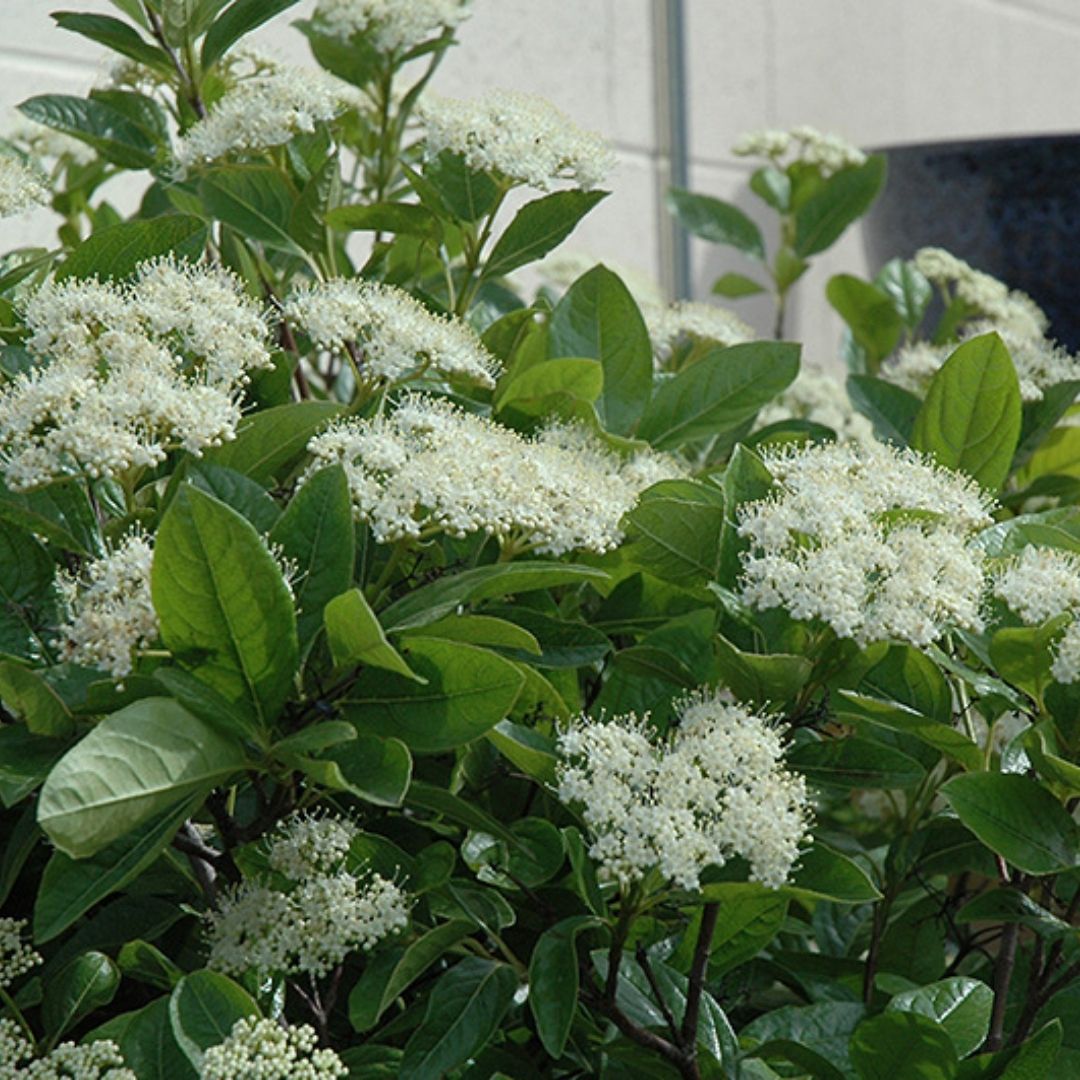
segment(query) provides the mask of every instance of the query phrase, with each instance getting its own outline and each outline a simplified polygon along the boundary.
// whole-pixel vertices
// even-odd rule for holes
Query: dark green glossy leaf
[[[705,240],[734,247],[757,259],[764,259],[764,243],[759,228],[747,215],[733,205],[708,195],[698,194],[679,188],[672,188],[668,193],[666,200],[668,208],[684,228]]]
[[[52,1039],[56,1040],[83,1017],[95,1010],[106,1005],[113,999],[121,978],[115,963],[101,952],[91,951],[83,954],[48,980],[42,1007],[42,1018],[46,1031]]]
[[[207,32],[203,42],[200,57],[202,67],[208,68],[215,64],[237,41],[268,20],[295,4],[297,0],[235,0],[221,14]]]
[[[247,991],[226,976],[209,970],[198,970],[184,977],[174,989],[169,999],[169,1016],[174,1038],[182,1051],[196,1070],[200,1070],[205,1050],[221,1043],[228,1037],[236,1021],[245,1017],[259,1017],[259,1009]]]
[[[816,193],[795,210],[795,254],[803,259],[821,252],[833,244],[851,224],[866,212],[875,199],[884,182],[886,170],[885,156],[879,154],[870,156],[863,165],[838,172],[825,182]]]
[[[886,1013],[897,1011],[915,1013],[926,1016],[942,1025],[952,1041],[958,1059],[965,1057],[981,1045],[988,1031],[993,1000],[993,993],[990,987],[976,979],[963,976],[954,976],[920,988],[896,994],[886,1007]]]
[[[529,967],[529,1006],[535,1020],[538,1034],[546,1052],[553,1060],[562,1057],[578,1003],[579,965],[576,948],[576,938],[581,932],[604,925],[595,916],[577,915],[563,920],[543,933],[534,947]]]
[[[924,779],[926,771],[920,763],[913,758],[890,746],[857,736],[833,738],[796,746],[788,756],[789,763],[812,782],[824,786],[846,789],[857,788],[914,788]]]
[[[58,268],[55,275],[56,279],[97,277],[103,280],[121,280],[131,276],[140,262],[172,253],[180,258],[196,258],[201,254],[207,238],[207,226],[200,218],[184,214],[171,214],[150,219],[123,222],[94,232],[73,251]]]
[[[862,1022],[852,1036],[850,1049],[851,1059],[861,1080],[954,1080],[958,1064],[957,1054],[950,1036],[942,1025],[917,1012],[886,1012]]]
[[[102,101],[64,94],[47,94],[30,98],[19,105],[19,109],[29,118],[87,143],[109,161],[124,168],[136,170],[148,168],[155,163],[157,147],[141,127],[131,121],[124,113]]]
[[[633,543],[628,553],[638,565],[661,578],[680,583],[717,580],[719,573],[722,528],[724,523],[724,495],[715,485],[687,480],[671,480],[658,483],[646,490],[626,518],[627,533]]]

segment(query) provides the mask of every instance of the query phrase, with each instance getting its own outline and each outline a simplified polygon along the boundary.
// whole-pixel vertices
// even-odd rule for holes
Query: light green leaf
[[[942,465],[964,472],[978,480],[989,491],[998,492],[1007,477],[1021,430],[1021,397],[1016,372],[1005,346],[996,334],[986,334],[967,341],[955,351],[933,377],[912,431],[911,446],[930,454]]]
[[[105,717],[87,736],[64,755],[49,774],[39,796],[38,821],[58,849],[76,859],[90,856],[180,801],[206,791],[244,767],[245,759],[237,743],[224,737],[169,698],[146,698]]]
[[[644,491],[626,518],[627,535],[633,543],[627,552],[633,561],[658,577],[679,583],[716,580],[719,574],[721,541],[724,518],[724,499],[722,491],[714,485],[688,480],[671,480],[658,483]]]
[[[332,599],[325,605],[324,618],[328,641],[335,666],[341,668],[363,665],[382,669],[421,683],[426,681],[414,672],[387,639],[377,618],[359,589],[353,588]]]
[[[603,388],[604,376],[602,366],[597,360],[580,358],[562,358],[543,361],[529,367],[500,387],[495,399],[499,412],[509,408],[532,415],[560,414],[568,406],[591,405],[598,400]]]
[[[825,182],[820,189],[795,211],[795,255],[805,259],[830,247],[850,225],[867,211],[884,183],[887,163],[883,155],[874,154],[863,165],[838,172]]]
[[[848,325],[856,341],[867,350],[872,364],[876,365],[896,347],[904,325],[889,295],[877,286],[851,275],[841,274],[831,277],[826,288],[827,299]]]
[[[740,298],[765,292],[765,287],[758,282],[744,275],[729,272],[724,274],[714,282],[711,290],[714,294],[730,298]]]

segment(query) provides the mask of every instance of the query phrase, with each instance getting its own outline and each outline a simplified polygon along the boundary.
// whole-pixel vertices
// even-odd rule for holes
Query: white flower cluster
[[[332,350],[339,349],[347,342],[357,342],[362,352],[363,374],[372,379],[395,381],[427,365],[448,376],[462,378],[493,389],[499,365],[472,329],[463,321],[433,314],[409,294],[397,287],[358,279],[339,279],[308,286],[293,293],[283,305],[283,316],[303,329],[319,347]]]
[[[1008,324],[1003,325],[987,320],[979,320],[965,325],[960,335],[961,343],[981,334],[995,332],[999,334],[1010,355],[1017,373],[1022,399],[1026,402],[1041,401],[1046,389],[1061,382],[1080,379],[1080,360],[1046,337],[1024,335]],[[955,349],[956,345],[940,346],[922,342],[916,342],[903,348],[883,366],[880,372],[882,377],[921,397],[925,395],[929,382]]]
[[[357,831],[350,823],[334,818],[314,818],[301,815],[284,825],[271,842],[268,852],[270,867],[292,882],[287,891],[263,882],[246,882],[222,898],[218,910],[207,914],[211,947],[208,966],[239,976],[251,970],[263,976],[275,973],[305,973],[315,977],[325,975],[356,949],[368,950],[384,938],[408,925],[408,902],[399,886],[375,873],[358,878],[344,867],[348,848]]]
[[[994,323],[994,329],[1007,330],[1022,338],[1038,339],[1044,336],[1048,328],[1047,316],[1028,295],[1017,290],[1010,290],[1007,285],[990,275],[975,269],[963,260],[940,248],[921,248],[912,259],[912,265],[931,282],[943,287],[952,285],[958,297]]]
[[[0,153],[0,218],[21,214],[37,206],[46,205],[50,198],[50,193],[42,175],[33,167],[14,155]]]
[[[547,192],[563,180],[584,191],[601,184],[614,165],[614,157],[608,145],[599,135],[579,129],[567,116],[544,98],[513,91],[495,91],[478,100],[461,100],[426,96],[417,107],[417,114],[425,129],[427,155],[432,158],[445,150],[461,155],[471,169],[498,172],[506,178]]]
[[[0,919],[0,989],[6,989],[35,966],[42,963],[42,957],[22,940],[27,924],[26,920],[4,917]]]
[[[176,177],[182,179],[192,167],[237,154],[255,153],[286,143],[297,133],[311,133],[321,124],[330,122],[362,101],[359,91],[321,69],[309,69],[287,65],[265,57],[254,57],[255,74],[241,80],[212,105],[207,115],[190,127],[177,142],[173,156]]]
[[[14,1020],[3,1018],[0,1022],[0,1080],[137,1080],[135,1073],[124,1066],[124,1061],[117,1045],[112,1040],[98,1040],[82,1045],[66,1042],[54,1048],[44,1058],[33,1058],[33,1047]]]
[[[785,883],[808,831],[808,803],[804,780],[783,767],[781,737],[768,720],[704,692],[689,699],[679,709],[679,718],[666,739],[651,734],[646,722],[631,717],[601,722],[582,717],[560,735],[559,799],[581,804],[592,842],[588,853],[599,863],[601,875],[627,888],[654,868],[682,888],[694,891],[706,866],[721,866],[734,855],[749,861],[752,879],[776,889]]]
[[[200,1072],[200,1080],[333,1080],[346,1077],[349,1071],[335,1052],[328,1048],[318,1049],[315,1031],[308,1025],[283,1025],[268,1019],[242,1018],[235,1023],[225,1042],[206,1050]]]
[[[836,134],[823,133],[808,125],[802,125],[788,131],[771,129],[756,131],[741,135],[732,149],[736,155],[768,158],[779,164],[781,159],[791,150],[794,161],[817,167],[823,176],[829,176],[844,169],[863,165],[867,159],[865,153]]]
[[[469,17],[471,0],[318,0],[314,10],[313,21],[321,32],[346,42],[354,34],[367,34],[377,50],[386,53],[404,53],[438,36],[446,29],[454,29]]]
[[[770,497],[738,508],[739,533],[750,541],[741,579],[742,598],[757,609],[784,607],[795,619],[821,619],[839,636],[865,644],[880,640],[901,640],[921,647],[933,642],[949,625],[978,630],[982,625],[983,557],[971,534],[990,523],[992,503],[973,480],[928,462],[914,452],[876,443],[861,445],[850,442],[782,449],[763,456],[777,483]]]
[[[540,553],[559,555],[579,548],[600,553],[616,548],[623,538],[619,520],[634,506],[641,492],[656,481],[683,475],[675,460],[647,450],[625,460],[604,448],[582,429],[553,425],[531,440],[491,421],[469,414],[441,399],[414,394],[402,401],[390,417],[339,422],[309,442],[308,451],[314,456],[311,471],[336,463],[345,467],[356,517],[369,523],[378,542],[383,543],[439,529],[459,538],[480,531]]]
[[[95,151],[84,142],[16,113],[15,117],[4,132],[5,139],[18,146],[35,159],[44,158],[57,159],[65,156],[78,165],[85,165],[95,160]]]
[[[159,628],[151,597],[150,579],[153,553],[150,540],[137,532],[128,536],[107,555],[84,564],[77,574],[62,572],[57,575],[57,589],[66,608],[66,619],[58,629],[57,645],[64,660],[108,671],[116,678],[122,678],[131,672],[133,651],[149,646],[157,637]]]
[[[1028,625],[1035,626],[1064,613],[1072,614],[1073,620],[1066,628],[1056,647],[1051,673],[1057,682],[1070,683],[1080,680],[1080,556],[1063,550],[1028,546],[1019,556],[1007,562],[995,575],[993,592]]]
[[[239,394],[253,369],[270,366],[264,320],[256,304],[246,296],[239,280],[226,270],[160,259],[143,263],[130,283],[120,284],[78,279],[47,283],[27,298],[23,317],[30,332],[25,345],[37,360],[31,371],[19,375],[0,394],[0,468],[11,487],[25,490],[80,471],[97,478],[159,463],[174,446],[196,453],[234,437],[240,417]]]
[[[874,441],[872,422],[854,409],[843,385],[837,378],[823,371],[803,367],[795,381],[778,397],[759,412],[755,427],[759,429],[787,419],[802,419],[831,428],[840,440],[865,444]]]
[[[678,301],[666,306],[646,304],[641,308],[649,333],[654,355],[659,364],[665,364],[681,342],[712,342],[723,347],[753,341],[756,337],[755,331],[731,310],[710,304],[694,301]]]

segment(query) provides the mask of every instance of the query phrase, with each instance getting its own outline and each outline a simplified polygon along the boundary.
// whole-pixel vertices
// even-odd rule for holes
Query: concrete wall
[[[1080,0],[686,0],[692,187],[757,209],[744,187],[749,166],[729,153],[736,135],[746,130],[808,123],[866,145],[934,138],[1074,129],[1080,117],[1080,83],[1073,72],[1080,39]],[[665,167],[658,152],[654,0],[474,0],[475,15],[461,30],[462,45],[449,56],[435,83],[443,93],[469,95],[488,87],[509,86],[544,94],[584,125],[602,131],[614,141],[620,161],[611,195],[570,244],[659,277],[664,219],[660,209]],[[28,95],[48,91],[83,93],[100,70],[94,47],[51,26],[50,9],[112,10],[106,0],[0,0],[0,113]],[[834,352],[840,324],[823,301],[824,282],[836,271],[866,272],[859,237],[852,233],[805,278],[791,331],[806,340],[810,357],[826,361]],[[700,296],[724,270],[748,268],[738,256],[694,242],[694,286]],[[304,46],[285,16],[265,36],[280,51],[302,58]],[[0,224],[0,247],[42,232],[41,218]],[[752,302],[739,309],[766,329],[765,308]]]

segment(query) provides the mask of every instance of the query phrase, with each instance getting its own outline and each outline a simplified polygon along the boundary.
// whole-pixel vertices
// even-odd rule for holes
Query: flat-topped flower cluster
[[[239,280],[223,268],[165,258],[142,263],[130,281],[123,283],[68,279],[48,282],[28,296],[22,313],[29,333],[25,343],[35,362],[0,393],[0,471],[11,488],[28,489],[68,476],[113,477],[130,469],[157,465],[170,449],[181,447],[195,454],[233,438],[241,415],[239,396],[253,371],[271,366],[266,324],[260,307],[246,295]]]
[[[578,549],[602,553],[614,549],[624,536],[619,522],[645,488],[658,481],[683,475],[676,460],[649,450],[622,459],[580,428],[563,425],[550,426],[531,439],[490,420],[465,412],[444,399],[414,394],[402,400],[390,416],[340,422],[314,438],[308,448],[314,459],[310,471],[340,463],[346,473],[356,516],[370,525],[375,539],[382,543],[439,530],[460,538],[479,531],[535,552],[557,555]]]
[[[590,856],[599,863],[601,875],[627,888],[655,869],[682,889],[697,890],[705,867],[720,867],[737,855],[749,861],[752,879],[776,889],[786,882],[808,831],[809,805],[803,779],[782,766],[782,736],[769,720],[704,691],[683,702],[667,736],[657,735],[647,720],[631,716],[608,721],[581,717],[559,735],[559,798],[580,805],[591,836]]]
[[[316,1032],[308,1025],[284,1025],[269,1019],[243,1018],[235,1023],[228,1037],[220,1044],[206,1051],[200,1073],[200,1080],[333,1080],[347,1076],[349,1071],[335,1052],[327,1048],[317,1049]]]
[[[795,618],[822,620],[841,638],[851,638],[862,645],[881,640],[899,640],[926,647],[951,626],[980,629],[985,560],[972,536],[991,522],[992,500],[968,477],[936,466],[911,450],[898,450],[885,444],[848,442],[776,450],[763,455],[776,489],[766,499],[742,505],[738,510],[739,534],[751,542],[744,561],[741,589],[743,600],[759,609],[783,607]]]
[[[404,53],[438,36],[447,29],[454,29],[470,16],[471,0],[318,0],[313,13],[313,22],[321,32],[344,41],[357,34],[364,34],[377,50],[386,53]]]

